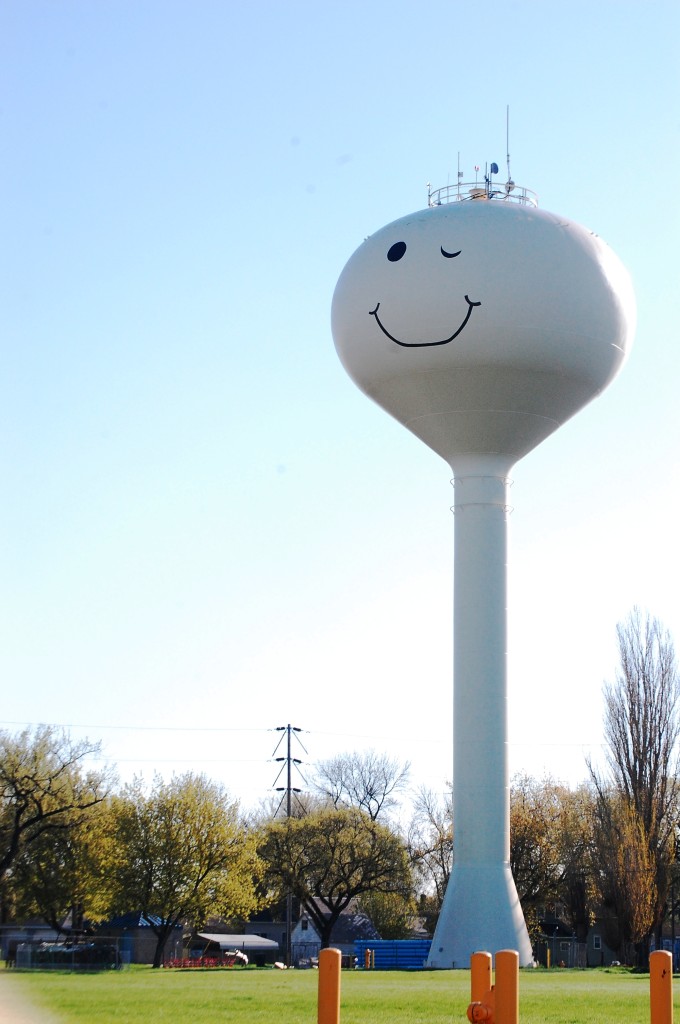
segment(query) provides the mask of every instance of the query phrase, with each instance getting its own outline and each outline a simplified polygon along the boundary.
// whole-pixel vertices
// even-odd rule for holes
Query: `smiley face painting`
[[[468,308],[464,318],[459,326],[449,337],[439,340],[428,340],[412,341],[400,340],[388,331],[379,316],[380,302],[370,311],[370,315],[375,317],[377,324],[386,336],[397,345],[409,348],[421,348],[448,344],[458,336],[467,324],[474,307],[481,305],[480,301],[471,301],[469,295],[464,295]],[[391,245],[386,255],[388,261],[397,262],[403,259],[407,251],[407,244],[403,241],[399,241]],[[453,259],[461,255],[461,250],[454,252],[447,252],[441,245],[440,250],[442,256],[446,259]]]
[[[338,280],[332,303],[332,330],[337,352],[347,372],[361,389],[452,464],[458,452],[493,452],[513,464],[600,392],[618,372],[626,357],[634,326],[634,301],[629,277],[613,251],[592,232],[564,218],[527,206],[489,200],[462,202],[423,210],[395,221],[366,239],[347,263]]]

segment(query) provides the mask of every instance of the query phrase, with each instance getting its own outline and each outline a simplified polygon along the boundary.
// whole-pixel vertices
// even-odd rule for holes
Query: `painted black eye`
[[[391,262],[399,261],[404,255],[407,247],[405,242],[400,241],[393,244],[387,252],[387,259]]]
[[[449,259],[457,257],[461,253],[461,249],[455,252],[449,252],[445,250],[442,246],[440,249],[441,253],[445,258]]]

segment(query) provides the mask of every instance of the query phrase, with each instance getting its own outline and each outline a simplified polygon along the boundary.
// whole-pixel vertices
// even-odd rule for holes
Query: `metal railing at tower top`
[[[486,201],[490,200],[520,204],[534,207],[538,207],[538,197],[534,192],[524,187],[516,185],[512,180],[502,184],[493,182],[489,177],[480,181],[459,183],[432,190],[428,182],[428,207],[435,207],[456,202],[475,201]]]

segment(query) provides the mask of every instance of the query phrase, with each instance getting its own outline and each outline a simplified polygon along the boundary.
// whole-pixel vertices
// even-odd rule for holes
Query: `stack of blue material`
[[[369,949],[374,952],[374,965],[376,970],[388,970],[392,969],[409,970],[424,969],[428,957],[431,943],[431,939],[406,939],[402,940],[355,940],[355,955],[357,959],[357,967],[363,968],[365,961],[365,950]]]

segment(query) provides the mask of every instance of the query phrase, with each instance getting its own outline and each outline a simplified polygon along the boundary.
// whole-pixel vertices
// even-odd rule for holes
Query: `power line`
[[[22,721],[14,721],[2,720],[0,725],[35,727],[49,725],[54,728],[94,729],[101,730],[180,732],[210,732],[221,733],[226,732],[241,733],[256,732],[260,733],[275,731],[270,728],[242,727],[214,727],[180,726],[128,725],[120,725],[85,723],[53,723]]]

